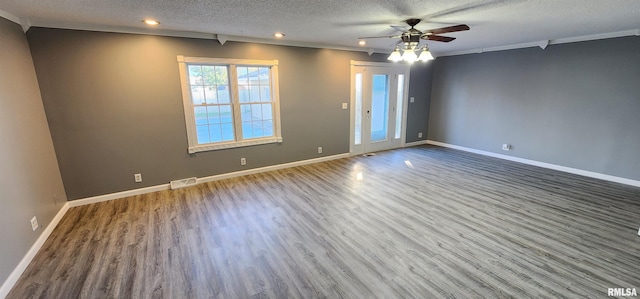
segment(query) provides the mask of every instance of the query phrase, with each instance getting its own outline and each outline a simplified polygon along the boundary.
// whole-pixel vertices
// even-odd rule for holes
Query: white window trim
[[[177,56],[181,81],[183,102],[188,141],[188,153],[194,153],[215,150],[249,146],[272,143],[282,143],[280,116],[280,110],[278,68],[278,60],[227,59],[195,57],[186,57],[179,55]],[[271,89],[273,100],[273,109],[274,117],[273,121],[274,131],[274,137],[259,138],[255,138],[239,141],[230,141],[199,145],[197,141],[195,118],[191,96],[187,68],[187,63],[221,65],[246,65],[267,66],[271,66]],[[239,111],[238,93],[237,80],[230,79],[235,77],[235,68],[230,68],[229,72],[229,82],[233,95],[231,95],[231,102],[234,107],[234,126],[236,139],[242,132],[240,117],[236,117],[235,111]]]

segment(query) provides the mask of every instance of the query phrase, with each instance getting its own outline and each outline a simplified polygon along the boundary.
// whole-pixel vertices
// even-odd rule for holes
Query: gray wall
[[[39,91],[34,68],[26,38],[20,26],[0,17],[0,206],[0,283],[4,282],[42,232],[44,226],[48,225],[66,200],[65,194]],[[33,232],[29,220],[36,215],[42,227]],[[53,194],[57,195],[58,205],[53,202]]]
[[[415,97],[414,103],[408,102],[406,136],[406,143],[426,140],[428,135],[429,115],[431,92],[431,86],[433,74],[433,69],[434,61],[423,63],[416,63],[411,66],[410,81],[410,86],[409,97]],[[418,137],[419,132],[423,133],[421,138]]]
[[[535,48],[438,58],[435,65],[429,127],[429,139],[456,145],[626,178],[640,180],[640,53],[640,38],[635,37],[620,38],[549,46],[546,50]],[[501,151],[502,143],[513,144],[513,151]]]
[[[350,60],[386,61],[386,55],[379,54],[369,57],[366,53],[320,49],[228,42],[223,47],[216,40],[208,40],[39,28],[31,28],[27,33],[40,85],[42,96],[68,198],[75,199],[166,183],[172,180],[195,176],[201,177],[349,152],[349,111],[341,109],[341,102],[350,102]],[[192,156],[188,155],[177,55],[223,58],[279,59],[281,114],[283,143],[197,153]],[[410,132],[414,131],[413,125],[425,127],[426,105],[419,103],[420,107],[410,113]],[[412,78],[425,77],[426,68],[417,68],[410,73]],[[421,85],[416,102],[426,102],[428,95]],[[133,173],[143,173],[143,183],[135,184],[133,180]],[[239,166],[240,157],[246,157],[248,166]],[[317,154],[317,146],[323,146],[323,154]]]

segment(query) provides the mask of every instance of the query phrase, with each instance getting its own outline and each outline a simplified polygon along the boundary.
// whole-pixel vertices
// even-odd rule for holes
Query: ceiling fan
[[[395,49],[391,54],[388,59],[394,61],[398,61],[403,60],[411,62],[418,60],[425,61],[434,59],[429,51],[427,45],[421,48],[419,46],[420,40],[429,40],[441,42],[450,42],[456,39],[455,37],[451,37],[439,35],[439,34],[470,30],[469,26],[463,24],[422,31],[414,28],[422,19],[412,18],[404,21],[410,26],[409,30],[403,27],[391,25],[392,29],[393,28],[403,33],[399,35],[383,36],[365,37],[361,37],[358,39],[385,38],[400,38]],[[403,54],[400,54],[400,44],[403,44]],[[422,50],[419,58],[416,54],[418,50]]]

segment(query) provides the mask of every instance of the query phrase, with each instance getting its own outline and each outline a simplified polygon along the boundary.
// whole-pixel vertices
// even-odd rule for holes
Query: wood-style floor
[[[14,298],[341,298],[606,298],[608,287],[640,288],[640,238],[637,234],[640,218],[640,189],[439,147],[425,146],[378,153],[372,157],[355,157],[203,184],[190,188],[142,195],[70,209],[8,296]]]

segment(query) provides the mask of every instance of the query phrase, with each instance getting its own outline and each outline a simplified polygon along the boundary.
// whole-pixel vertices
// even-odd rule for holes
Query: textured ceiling
[[[444,34],[458,39],[450,43],[429,42],[429,46],[435,54],[501,46],[607,33],[636,30],[640,29],[640,0],[498,0],[488,1],[466,0],[324,0],[320,1],[268,0],[136,0],[0,0],[0,9],[20,18],[23,25],[86,29],[130,28],[134,30],[148,30],[141,20],[147,18],[157,19],[162,23],[156,30],[195,32],[263,39],[271,39],[274,32],[278,31],[286,33],[286,43],[310,43],[332,47],[357,47],[358,37],[399,34],[388,25],[403,25],[402,21],[412,16],[425,20],[416,27],[421,30],[430,29],[458,24],[466,24],[472,27],[470,31]],[[362,48],[390,51],[396,41],[391,39],[372,39]]]

